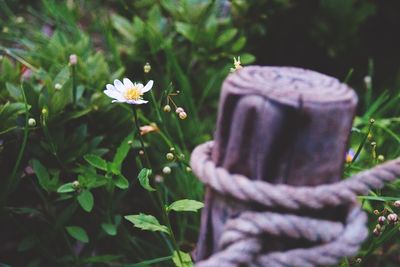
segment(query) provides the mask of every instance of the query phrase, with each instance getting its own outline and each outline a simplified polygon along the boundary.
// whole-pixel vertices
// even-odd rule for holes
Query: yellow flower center
[[[125,91],[124,96],[127,100],[140,100],[142,95],[140,88],[136,85],[135,85],[131,88],[129,88]]]

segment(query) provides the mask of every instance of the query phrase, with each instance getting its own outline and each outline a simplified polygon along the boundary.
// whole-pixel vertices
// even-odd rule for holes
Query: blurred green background
[[[400,2],[396,0],[263,0],[255,1],[233,0],[163,0],[107,1],[48,0],[34,1],[0,0],[0,266],[163,266],[179,265],[174,260],[174,244],[165,233],[143,231],[134,227],[122,216],[141,213],[151,214],[167,224],[161,210],[154,202],[154,194],[141,187],[137,177],[142,167],[138,132],[133,121],[133,112],[130,106],[114,104],[103,92],[106,84],[125,77],[144,83],[150,79],[155,81],[151,96],[144,96],[151,102],[138,110],[141,125],[156,123],[160,131],[143,136],[153,173],[148,177],[165,205],[181,199],[203,200],[203,188],[188,168],[190,153],[196,145],[212,139],[221,84],[233,65],[233,57],[240,57],[243,66],[252,64],[303,67],[327,74],[346,82],[358,92],[359,105],[349,147],[360,152],[358,160],[346,166],[346,176],[400,155],[399,115],[400,59],[399,17]],[[398,226],[388,226],[379,237],[370,237],[357,257],[363,258],[361,266],[398,266]],[[171,213],[169,219],[181,251],[190,252],[195,246],[199,228],[199,213]],[[368,198],[363,198],[363,207],[369,212],[371,232],[377,221],[376,209],[384,215],[396,211],[392,205],[399,195],[400,183],[393,183],[385,190],[375,192]],[[185,121],[178,118],[169,96],[189,114]],[[361,265],[355,258],[343,260],[342,266]],[[77,54],[78,64],[74,67],[68,62],[71,54]],[[143,68],[148,61],[152,70],[146,73]],[[172,112],[163,112],[167,103],[172,107]],[[166,153],[173,153],[173,161],[166,158]],[[171,175],[162,170],[171,167]],[[370,125],[370,118],[375,118],[374,126]]]

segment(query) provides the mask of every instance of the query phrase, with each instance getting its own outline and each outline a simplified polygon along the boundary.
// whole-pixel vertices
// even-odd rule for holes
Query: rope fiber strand
[[[361,172],[345,180],[335,183],[316,186],[303,186],[297,187],[281,184],[273,184],[263,181],[253,181],[242,175],[229,173],[225,168],[217,167],[211,159],[212,140],[199,146],[192,152],[191,165],[194,172],[202,182],[221,194],[229,196],[244,202],[254,202],[260,204],[266,208],[281,208],[291,211],[306,209],[318,210],[329,207],[335,207],[341,205],[348,207],[348,213],[343,223],[288,214],[281,214],[273,212],[261,212],[249,211],[241,213],[237,218],[229,219],[226,223],[219,242],[219,251],[205,260],[196,263],[196,267],[213,267],[260,266],[283,267],[294,266],[307,267],[337,264],[341,258],[356,255],[361,245],[368,235],[368,230],[366,226],[367,217],[357,202],[357,194],[367,194],[370,189],[382,188],[385,182],[390,182],[400,176],[400,159],[393,160],[377,166],[370,170]],[[301,248],[278,252],[262,252],[262,239],[267,235],[286,238],[303,239],[319,244],[308,248]]]

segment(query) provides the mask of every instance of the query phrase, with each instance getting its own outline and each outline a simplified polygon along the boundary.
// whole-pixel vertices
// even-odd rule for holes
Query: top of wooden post
[[[332,77],[310,70],[292,67],[270,67],[250,66],[238,70],[232,74],[225,80],[223,88],[223,93],[244,94],[252,94],[264,96],[271,100],[287,105],[298,107],[300,98],[306,105],[318,104],[331,104],[336,105],[341,102],[351,102],[354,106],[357,102],[357,97],[354,91],[344,84]]]
[[[346,147],[357,102],[357,96],[353,90],[336,79],[314,71],[291,67],[270,67],[250,66],[238,70],[227,77],[222,86],[213,158],[216,163],[235,173],[240,173],[256,179],[279,183],[286,183],[296,185],[312,185],[335,182],[341,179]]]

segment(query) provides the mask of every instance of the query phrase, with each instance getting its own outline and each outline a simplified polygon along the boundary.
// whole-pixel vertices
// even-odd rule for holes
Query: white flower
[[[114,99],[112,102],[116,102],[134,104],[144,104],[148,102],[148,101],[142,99],[142,95],[152,89],[153,83],[151,79],[144,87],[142,83],[132,83],[128,78],[124,78],[123,83],[119,80],[114,80],[114,85],[108,84],[106,86],[107,90],[103,91],[106,95]]]

